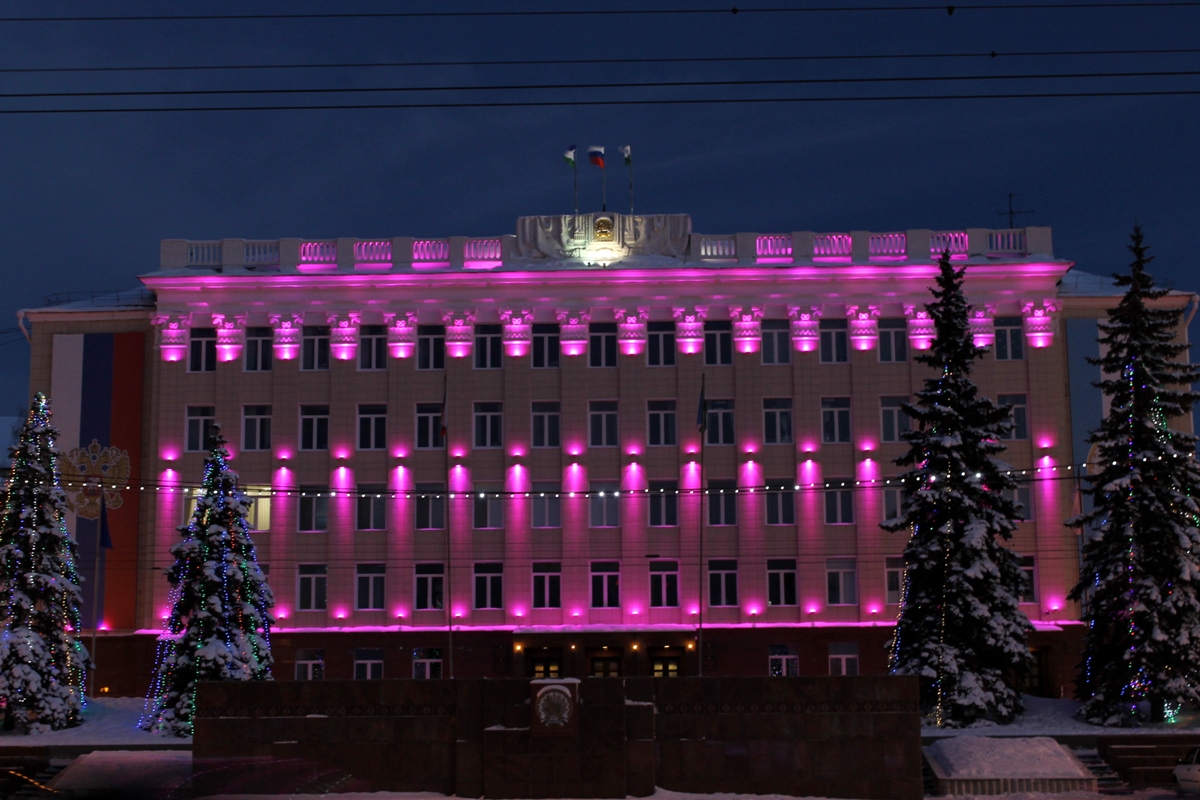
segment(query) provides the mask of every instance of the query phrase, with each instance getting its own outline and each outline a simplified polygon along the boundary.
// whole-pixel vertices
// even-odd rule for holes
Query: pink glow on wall
[[[470,357],[472,350],[472,342],[464,341],[458,341],[452,342],[446,341],[446,353],[451,358],[466,358]]]
[[[819,613],[821,607],[818,601],[809,601],[806,605],[806,614],[813,615]]]
[[[872,602],[868,603],[867,607],[869,615],[877,615],[880,613],[881,609],[880,605],[876,602]]]
[[[167,447],[162,450],[162,459],[169,462],[173,462],[177,460],[179,454],[178,449],[174,446]]]
[[[645,471],[638,463],[630,463],[625,466],[621,486],[622,491],[637,491],[644,490],[648,488]]]
[[[586,354],[587,346],[586,340],[576,341],[567,341],[563,340],[561,344],[562,353],[567,356],[581,356]]]
[[[339,620],[343,620],[346,618],[347,614],[346,610],[343,608],[338,608],[335,612],[335,617]]]
[[[919,310],[912,306],[907,306],[905,310],[908,317],[907,326],[907,331],[910,344],[914,350],[922,351],[930,349],[936,336],[934,322],[927,311],[921,309]]]
[[[752,603],[747,606],[747,611],[750,616],[753,617],[757,616],[761,612],[761,607],[756,603]]]
[[[620,350],[623,355],[634,356],[642,354],[645,348],[645,341],[633,339],[625,339],[620,341]]]
[[[983,309],[972,310],[969,320],[969,324],[972,335],[973,344],[977,347],[991,347],[995,341],[994,316],[995,308],[990,306]]]
[[[818,307],[806,308],[792,307],[788,309],[791,322],[791,336],[795,350],[802,352],[815,352],[819,346],[819,321],[823,311]]]
[[[681,488],[686,489],[696,489],[700,488],[702,479],[700,466],[697,462],[693,461],[684,465],[682,469],[682,477]]]
[[[576,463],[566,467],[565,471],[564,486],[564,490],[570,492],[582,492],[587,490],[588,486],[587,473],[585,468]]]
[[[1054,440],[1052,436],[1048,435],[1042,435],[1037,438],[1037,445],[1039,449],[1051,449],[1054,445]]]
[[[346,467],[342,466],[335,469],[333,473],[332,486],[336,489],[346,491],[353,490],[355,485],[354,480],[353,471]]]
[[[707,307],[695,307],[693,308],[675,308],[673,312],[676,322],[676,341],[679,352],[685,354],[697,354],[703,350],[704,338],[703,326],[707,313]]]
[[[1039,304],[1033,303],[1028,303],[1023,307],[1024,319],[1024,331],[1030,347],[1038,349],[1051,347],[1054,337],[1054,322],[1052,314],[1058,310],[1056,304],[1050,300]]]
[[[1062,609],[1063,603],[1062,598],[1055,596],[1047,597],[1047,606],[1046,610],[1049,612],[1056,612]]]
[[[849,306],[847,310],[849,327],[849,337],[851,345],[856,351],[868,351],[875,348],[878,338],[878,318],[880,311],[879,306],[872,306],[865,310],[855,306]]]
[[[455,465],[450,471],[449,489],[453,492],[467,492],[471,491],[470,473],[468,469],[462,465]]]
[[[281,447],[277,449],[277,458],[280,460],[288,460],[292,457],[292,453],[290,448],[285,447]]]
[[[189,319],[185,317],[172,318],[164,316],[154,318],[153,324],[160,328],[160,338],[159,343],[161,360],[168,362],[179,362],[185,359],[187,354],[189,337]]]
[[[741,465],[739,485],[745,487],[756,487],[764,484],[764,480],[761,466],[753,460],[748,460]]]
[[[393,615],[398,619],[404,619],[406,615],[406,609],[403,607],[399,607],[394,610]]]
[[[570,310],[572,311],[561,310],[555,313],[560,325],[560,348],[565,356],[580,356],[586,354],[589,334],[590,311]]]
[[[303,316],[298,314],[290,314],[286,315],[271,315],[270,319],[274,327],[273,348],[275,358],[281,360],[295,360],[299,354],[303,323]]]
[[[867,458],[859,463],[857,471],[857,478],[862,482],[878,480],[881,476],[880,463],[871,458]]]
[[[729,309],[732,322],[732,336],[736,350],[740,353],[749,354],[758,352],[761,344],[761,321],[764,310],[760,307],[748,308],[732,307]]]

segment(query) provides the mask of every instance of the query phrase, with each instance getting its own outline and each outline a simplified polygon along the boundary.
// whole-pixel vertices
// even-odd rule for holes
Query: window
[[[885,602],[889,605],[898,605],[903,601],[904,584],[905,562],[903,557],[887,557],[885,561]]]
[[[503,563],[479,563],[474,565],[474,608],[479,609],[503,609]]]
[[[437,648],[414,648],[413,655],[413,678],[420,680],[437,680],[442,678],[442,671],[443,663],[441,650]]]
[[[536,482],[532,485],[532,528],[561,528],[561,502],[560,497],[561,487],[560,483]]]
[[[827,559],[826,569],[827,581],[827,601],[829,605],[857,605],[857,587],[856,562],[854,558]]]
[[[445,445],[442,427],[442,403],[417,403],[416,408],[416,449],[443,449]]]
[[[302,648],[296,650],[295,671],[295,680],[300,681],[309,681],[324,680],[324,651],[320,649]]]
[[[589,406],[589,447],[615,447],[618,443],[618,401],[590,401]]]
[[[706,443],[712,445],[734,445],[734,400],[709,400],[707,402]]]
[[[251,532],[269,531],[271,516],[272,488],[268,486],[252,486],[245,486],[243,490],[246,497],[251,503],[246,516],[247,527]]]
[[[384,650],[380,648],[356,648],[354,652],[354,680],[383,680],[383,664]]]
[[[676,400],[650,400],[648,404],[648,442],[650,446],[673,446],[677,445],[676,426]]]
[[[244,370],[248,372],[270,371],[272,367],[273,351],[273,330],[269,327],[247,327],[246,332],[246,339],[243,358]]]
[[[1017,516],[1014,518],[1021,521],[1033,520],[1033,515],[1032,500],[1030,487],[1028,483],[1019,483],[1015,488],[1002,490],[1003,495],[1016,505]]]
[[[661,656],[657,656],[652,659],[651,665],[652,673],[652,677],[661,678],[674,678],[679,676],[681,659],[679,657]]]
[[[272,407],[268,405],[249,405],[243,407],[243,433],[242,450],[249,451],[271,450],[271,423]]]
[[[533,563],[533,595],[532,604],[535,609],[543,608],[552,609],[561,607],[561,564],[557,562]]]
[[[678,588],[679,578],[677,561],[651,561],[649,566],[650,574],[650,607],[678,607]]]
[[[415,590],[414,607],[418,610],[435,610],[443,608],[444,597],[443,593],[445,568],[443,563],[424,563],[415,565]]]
[[[858,644],[853,642],[846,643],[829,643],[829,675],[834,676],[855,676],[859,675],[858,656]]]
[[[326,487],[314,486],[301,486],[298,500],[299,512],[298,531],[303,532],[322,532],[328,529],[328,491]]]
[[[819,324],[820,350],[820,363],[848,363],[848,326],[846,320],[821,320]]]
[[[1023,323],[1021,316],[1011,316],[1009,317],[996,317],[994,321],[995,331],[995,342],[994,351],[997,360],[1023,360],[1024,356]]]
[[[216,330],[212,328],[195,328],[190,330],[190,345],[188,367],[188,372],[215,372],[217,358],[216,337]]]
[[[904,497],[902,488],[884,488],[883,493],[884,519],[886,520],[898,517],[902,514]]]
[[[902,318],[886,318],[878,320],[878,353],[880,362],[904,362],[908,361],[907,321]]]
[[[358,405],[358,450],[381,450],[386,448],[386,431],[387,409],[386,404]]]
[[[417,493],[416,502],[415,527],[419,530],[439,530],[445,528],[445,509],[444,484],[438,483],[419,483],[414,486]]]
[[[661,367],[676,366],[675,326],[673,321],[652,321],[647,323],[648,346],[647,351],[647,365],[653,367]]]
[[[387,499],[385,495],[385,485],[363,484],[357,487],[356,516],[356,529],[364,531],[386,530],[386,509]]]
[[[1022,583],[1018,602],[1025,603],[1036,603],[1038,600],[1035,556],[1022,556],[1018,558],[1022,577]]]
[[[538,401],[532,403],[532,437],[533,447],[542,448],[556,448],[560,446],[560,403],[555,401]]]
[[[764,419],[764,444],[789,444],[793,443],[792,424],[792,401],[789,397],[779,399],[763,399]]]
[[[785,365],[790,363],[789,320],[770,319],[761,321],[762,337],[762,364],[767,365]]]
[[[1023,440],[1028,439],[1028,418],[1027,397],[1023,394],[1003,394],[998,396],[998,404],[1011,406],[1011,430],[1000,438],[1015,440]]]
[[[738,605],[737,580],[737,560],[709,560],[709,602],[712,607],[733,606]]]
[[[823,398],[821,402],[822,412],[822,443],[847,443],[851,442],[850,421],[850,398]]]
[[[308,451],[328,450],[329,412],[329,406],[306,406],[300,406],[300,420],[301,426],[300,449]]]
[[[297,610],[303,611],[326,610],[327,567],[325,564],[299,564],[298,569]]]
[[[737,505],[736,480],[709,480],[708,485],[708,525],[713,526],[737,525]]]
[[[795,646],[775,644],[768,647],[769,660],[768,667],[768,674],[772,677],[795,677],[799,675],[798,662],[798,657]]]
[[[650,481],[648,485],[649,493],[648,497],[649,505],[649,525],[653,527],[673,527],[678,525],[678,481]]]
[[[488,484],[480,484],[475,487],[473,503],[473,528],[478,529],[496,529],[503,528],[504,522],[504,516],[503,497],[499,494],[500,486]]]
[[[853,524],[854,520],[853,490],[846,485],[850,481],[833,479],[828,482],[831,488],[824,489],[825,509],[825,522],[832,525]]]
[[[302,351],[301,370],[310,371],[329,370],[329,346],[330,342],[329,327],[325,326],[304,326],[302,332]]]
[[[615,482],[592,482],[589,500],[590,527],[619,527],[619,485]]]
[[[794,484],[787,480],[769,480],[765,486],[766,525],[795,525],[795,495]]]
[[[559,324],[533,324],[532,329],[532,368],[558,368],[560,352]]]
[[[704,362],[706,366],[715,365],[731,365],[733,360],[732,355],[732,323],[727,321],[711,321],[704,323]]]
[[[619,608],[620,602],[619,590],[620,566],[619,562],[611,561],[607,562],[591,562],[591,607],[596,608]]]
[[[386,328],[381,325],[365,325],[360,328],[360,339],[358,353],[358,366],[360,371],[376,371],[387,370],[387,343]]]
[[[590,676],[599,678],[610,677],[620,677],[621,673],[621,659],[616,657],[598,657],[591,658],[591,671]]]
[[[384,581],[386,568],[385,564],[379,563],[357,564],[356,577],[357,581],[356,592],[356,609],[361,610],[382,610],[384,606]]]
[[[195,452],[206,450],[212,437],[215,423],[215,406],[188,406],[186,410],[187,434],[187,442],[186,451]]]
[[[531,659],[532,673],[533,679],[559,678],[561,671],[560,659],[555,656],[536,656]]]
[[[768,606],[797,606],[797,576],[795,559],[769,559],[767,563],[768,577]]]
[[[476,369],[499,369],[503,368],[502,353],[502,326],[497,324],[476,324],[475,329],[475,338],[474,353]]]
[[[903,405],[908,402],[908,397],[882,397],[881,402],[881,441],[887,443],[893,443],[902,441],[902,435],[910,430],[910,420],[903,410]]]
[[[617,328],[616,323],[591,323],[589,330],[589,366],[594,367],[617,367]]]
[[[443,370],[445,365],[445,328],[441,325],[418,325],[417,346],[417,362],[416,369],[421,370]]]
[[[476,402],[474,406],[474,447],[479,448],[496,448],[501,447],[503,442],[502,423],[502,403],[496,402]]]

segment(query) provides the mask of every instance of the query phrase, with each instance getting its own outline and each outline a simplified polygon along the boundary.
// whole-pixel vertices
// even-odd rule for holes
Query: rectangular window
[[[297,611],[308,611],[325,610],[327,606],[326,598],[327,582],[327,566],[323,564],[299,564],[298,569],[297,600]]]
[[[732,352],[732,323],[727,321],[710,321],[704,323],[704,362],[706,366],[725,365],[731,365],[733,361]]]
[[[771,480],[767,481],[765,495],[766,525],[795,525],[795,486],[790,480]]]
[[[848,325],[846,320],[821,320],[819,324],[820,350],[820,363],[848,363]]]
[[[737,507],[736,480],[709,480],[708,485],[708,525],[713,526],[728,526],[737,524]]]
[[[906,362],[908,358],[907,321],[903,318],[885,318],[878,321],[878,353],[880,362]]]
[[[899,488],[885,488],[883,491],[883,503],[884,507],[883,516],[885,520],[893,519],[900,516],[903,511],[903,501],[904,499],[903,490]]]
[[[354,680],[383,680],[384,648],[356,648],[354,652]]]
[[[881,397],[881,441],[887,443],[893,443],[902,441],[902,435],[910,430],[910,420],[903,410],[903,405],[909,402],[907,397]]]
[[[619,527],[619,484],[615,482],[592,482],[589,499],[589,514],[591,527]]]
[[[618,401],[590,401],[589,406],[589,447],[616,447],[618,443]]]
[[[413,655],[413,678],[419,680],[438,680],[442,678],[443,672],[443,666],[442,651],[438,648],[414,648]]]
[[[1021,316],[1010,316],[1008,317],[996,317],[994,321],[995,331],[995,342],[994,351],[997,360],[1024,360],[1023,322]]]
[[[502,403],[496,402],[475,402],[474,407],[474,448],[497,448],[502,446],[503,442],[502,413]]]
[[[244,371],[251,372],[271,371],[273,356],[273,330],[269,327],[247,327],[246,332],[246,340],[243,357]]]
[[[361,610],[382,610],[384,606],[385,586],[384,582],[386,569],[385,563],[370,563],[368,564],[358,564],[356,571],[356,609]]]
[[[534,482],[532,486],[532,528],[561,528],[561,502],[560,498],[561,486],[558,482]]]
[[[188,406],[186,410],[186,450],[190,452],[198,452],[206,450],[212,437],[215,423],[215,406]]]
[[[903,557],[887,557],[885,561],[885,602],[889,605],[899,605],[903,598],[904,584],[905,562]]]
[[[539,323],[532,326],[532,367],[539,369],[551,369],[559,367],[560,348],[559,325],[554,323],[546,324]]]
[[[737,560],[709,560],[709,603],[711,607],[734,606],[738,605],[737,572]]]
[[[415,590],[414,607],[418,610],[438,610],[444,608],[444,594],[443,596],[445,566],[441,563],[420,563],[415,565]]]
[[[385,325],[365,325],[360,328],[360,339],[358,351],[358,367],[360,371],[376,371],[387,370],[387,338]]]
[[[386,530],[386,511],[387,499],[385,495],[385,486],[381,484],[361,484],[357,486],[356,515],[356,529],[364,531],[381,530]]]
[[[387,406],[382,404],[358,405],[358,450],[381,450],[386,448],[386,434]]]
[[[416,494],[416,502],[415,527],[419,530],[439,530],[445,528],[445,485],[440,483],[419,483],[415,485]]]
[[[799,675],[798,662],[798,657],[795,646],[775,644],[777,645],[769,645],[768,652],[769,656],[768,673],[770,677],[795,677]]]
[[[859,675],[859,667],[858,644],[853,642],[846,643],[830,643],[828,648],[829,672],[830,676],[843,676],[850,677]]]
[[[243,431],[242,450],[247,451],[271,450],[271,425],[272,407],[268,405],[249,405],[243,407]]]
[[[604,368],[617,366],[617,328],[616,323],[592,323],[589,328],[589,367]]]
[[[1038,603],[1036,564],[1034,556],[1023,556],[1018,559],[1023,579],[1019,599],[1020,603]]]
[[[834,558],[827,560],[826,566],[827,584],[827,601],[829,605],[857,605],[857,585],[856,560],[852,558]]]
[[[830,488],[824,489],[825,509],[825,522],[832,525],[849,524],[854,524],[854,514],[853,491],[849,485],[853,482],[849,480],[830,479],[827,484]]]
[[[434,403],[417,403],[416,408],[416,449],[443,449],[445,445],[442,429],[442,403],[432,402]]]
[[[316,451],[328,449],[329,416],[329,406],[315,406],[301,405],[300,410],[300,451]]]
[[[647,351],[647,365],[653,367],[664,367],[675,366],[676,360],[675,325],[673,321],[652,321],[647,323],[648,346]]]
[[[649,526],[654,527],[673,527],[678,525],[678,481],[650,481],[648,485],[649,517]]]
[[[1015,488],[1002,490],[1003,495],[1015,504],[1017,512],[1016,519],[1022,521],[1033,520],[1033,516],[1032,497],[1030,487],[1028,483],[1019,483]]]
[[[591,607],[596,608],[616,608],[620,606],[620,563],[613,561],[606,562],[591,562]]]
[[[762,320],[761,326],[762,336],[762,364],[767,365],[785,365],[790,363],[790,336],[789,331],[790,325],[788,320],[774,319]]]
[[[650,574],[650,607],[679,607],[678,594],[679,574],[677,561],[651,561],[649,566]]]
[[[503,609],[503,563],[476,563],[474,567],[474,609]]]
[[[847,443],[851,442],[850,419],[851,398],[823,398],[821,402],[822,412],[822,443]]]
[[[1002,394],[997,397],[998,404],[1011,406],[1011,430],[1000,438],[1014,440],[1023,440],[1028,439],[1028,417],[1027,396],[1023,394]]]
[[[473,528],[478,529],[499,529],[504,527],[504,513],[503,498],[499,492],[501,488],[497,485],[481,484],[475,486],[473,504]]]
[[[300,681],[314,681],[323,680],[325,666],[323,649],[301,648],[296,650],[295,669],[295,680]]]
[[[797,606],[797,576],[795,559],[769,559],[767,563],[768,577],[768,606]]]
[[[532,446],[538,448],[556,448],[560,446],[560,403],[556,401],[538,401],[532,403]]]
[[[533,608],[537,609],[542,608],[550,609],[561,608],[561,564],[557,562],[533,563]]]
[[[416,369],[421,370],[443,370],[445,365],[445,328],[441,325],[419,325],[417,339],[417,362]]]
[[[299,491],[298,504],[299,513],[298,532],[325,532],[328,528],[328,487],[314,486],[301,486]]]
[[[330,330],[328,326],[304,326],[302,332],[302,348],[301,371],[317,371],[329,369],[329,360]]]
[[[650,446],[673,446],[677,445],[676,424],[676,400],[652,400],[647,403],[648,411],[648,442]]]
[[[217,357],[217,347],[216,330],[212,328],[192,328],[189,335],[190,345],[188,365],[188,372],[215,372]]]
[[[679,676],[681,659],[677,657],[671,657],[659,656],[653,658],[651,664],[652,677],[659,678],[675,678]]]
[[[502,326],[497,324],[477,324],[475,328],[474,363],[475,369],[501,369],[503,365]]]
[[[258,486],[250,485],[243,488],[245,495],[251,502],[250,508],[246,515],[247,527],[251,532],[269,531],[271,523],[271,514],[272,490],[270,486]]]
[[[792,419],[792,399],[788,398],[763,399],[764,429],[764,444],[793,444]]]
[[[734,400],[708,400],[707,404],[706,443],[712,445],[734,445]]]

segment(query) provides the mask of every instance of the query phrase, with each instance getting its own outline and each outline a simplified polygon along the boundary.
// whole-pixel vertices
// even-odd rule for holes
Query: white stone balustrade
[[[388,269],[392,268],[392,252],[393,244],[391,240],[369,240],[353,242],[353,251],[355,268],[359,270]]]

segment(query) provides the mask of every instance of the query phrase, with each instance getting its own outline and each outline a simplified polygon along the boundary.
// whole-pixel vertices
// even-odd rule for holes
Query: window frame
[[[791,356],[790,321],[786,319],[763,319],[761,323],[761,348],[762,364],[766,366],[785,366],[791,364]]]
[[[794,445],[794,435],[793,402],[792,398],[763,398],[763,445]]]
[[[358,404],[357,410],[356,451],[370,451],[385,450],[387,446],[387,404]]]
[[[416,483],[414,489],[415,494],[414,523],[414,530],[446,530],[446,489],[444,484],[438,483]]]
[[[723,527],[736,526],[738,522],[737,499],[737,482],[733,479],[710,479],[706,488],[708,499],[706,504],[707,520],[708,527]]]
[[[797,563],[796,559],[767,559],[767,607],[791,607],[798,606],[798,586]]]
[[[417,355],[415,368],[420,371],[433,371],[445,369],[445,325],[417,325]]]
[[[588,404],[588,436],[589,448],[610,448],[619,446],[619,406],[617,400],[591,400]]]
[[[1028,394],[1024,393],[1016,394],[997,394],[997,405],[1002,406],[1007,405],[1012,407],[1010,413],[1011,429],[1006,433],[1000,436],[1000,440],[1011,441],[1024,441],[1029,439],[1029,413]]]
[[[330,367],[330,326],[310,326],[306,325],[302,327],[300,371],[307,372],[328,371]]]
[[[531,529],[550,530],[562,528],[561,502],[561,484],[557,482],[534,482],[531,487]]]
[[[912,430],[911,418],[904,411],[902,405],[910,402],[910,398],[906,396],[880,396],[880,442],[885,443],[900,443],[904,441],[903,434]]]
[[[299,450],[303,452],[317,452],[328,451],[329,447],[330,406],[326,405],[300,405],[300,423]]]
[[[673,399],[647,400],[647,447],[678,447],[677,401]]]
[[[187,372],[194,374],[215,372],[217,361],[217,330],[209,326],[189,329],[189,344],[187,368]]]
[[[562,609],[561,580],[562,575],[561,562],[532,562],[532,586],[531,605],[534,610],[547,609]]]
[[[676,329],[674,321],[648,321],[647,326],[647,343],[646,366],[657,368],[676,366]]]
[[[589,368],[616,368],[618,364],[618,348],[617,327],[615,323],[590,323],[589,328],[588,353],[588,362]]]
[[[734,445],[736,440],[736,421],[734,399],[717,399],[707,400],[705,409],[706,419],[705,444],[713,446],[727,446]]]
[[[679,565],[677,560],[652,560],[649,564],[649,575],[650,585],[649,604],[650,608],[676,608],[680,607],[679,598]]]
[[[256,326],[246,328],[246,336],[242,360],[243,372],[269,372],[273,370],[274,353],[273,348],[273,328]]]
[[[655,480],[648,482],[647,498],[648,502],[648,527],[659,528],[669,528],[678,527],[679,523],[678,505],[678,480]]]
[[[272,427],[272,406],[268,404],[250,404],[242,406],[243,418],[241,447],[244,452],[270,451],[272,447],[271,437]]]
[[[819,346],[819,364],[849,364],[848,320],[827,320],[821,319],[818,324]]]
[[[358,371],[363,372],[376,372],[385,371],[388,365],[387,336],[386,326],[380,325],[362,325],[359,331],[359,344],[356,362]]]
[[[387,496],[385,484],[363,484],[356,487],[355,518],[355,531],[383,531],[387,529]]]
[[[190,405],[185,407],[185,452],[206,452],[213,435],[216,422],[216,406],[210,406]]]
[[[533,323],[532,328],[531,355],[531,369],[556,369],[560,367],[561,348],[560,339],[560,326],[556,323]]]
[[[415,450],[444,450],[446,446],[445,439],[442,435],[442,417],[443,407],[441,402],[417,402],[415,410]]]
[[[296,612],[323,611],[328,611],[328,564],[303,563],[297,565],[296,604]]]
[[[620,561],[592,561],[589,565],[590,590],[589,595],[590,607],[595,609],[612,608],[620,608]]]
[[[297,504],[297,533],[323,533],[329,530],[329,487],[310,486],[300,486],[298,491]]]
[[[386,564],[377,562],[356,564],[355,609],[359,611],[383,611],[386,606],[385,579],[386,575]]]
[[[472,492],[472,526],[474,530],[501,530],[505,528],[504,521],[505,512],[504,499],[500,485],[484,484],[476,486]]]
[[[414,566],[414,611],[438,611],[445,610],[445,562],[416,562]]]
[[[500,324],[476,324],[474,328],[473,368],[477,370],[497,370],[503,368],[503,330]]]
[[[503,562],[476,562],[473,567],[473,610],[504,610],[503,589]]]
[[[728,321],[705,321],[704,326],[704,342],[703,353],[705,366],[732,366],[733,360],[732,324]]]
[[[996,361],[1025,361],[1025,348],[1023,319],[1019,316],[999,316],[994,318],[994,332],[995,336],[993,349]]]
[[[855,508],[853,487],[849,485],[852,481],[848,479],[830,479],[827,483],[827,488],[824,489],[825,512],[824,516],[826,525],[855,525]],[[831,498],[835,498],[832,502],[836,505],[831,505]],[[832,486],[836,482],[839,486]]]
[[[859,600],[857,564],[857,559],[852,557],[832,557],[826,559],[825,571],[826,573],[827,605],[848,607],[859,606]]]
[[[589,528],[619,528],[621,516],[619,482],[613,481],[595,481],[590,484],[589,491]]]
[[[473,403],[473,449],[497,449],[503,447],[503,403],[495,401],[479,401]]]
[[[877,351],[879,363],[905,363],[909,361],[908,354],[907,320],[903,318],[883,318],[878,321],[878,330]]]
[[[738,584],[738,563],[736,559],[709,559],[708,564],[707,576],[708,590],[708,604],[710,608],[719,608],[738,607],[739,603]]]

